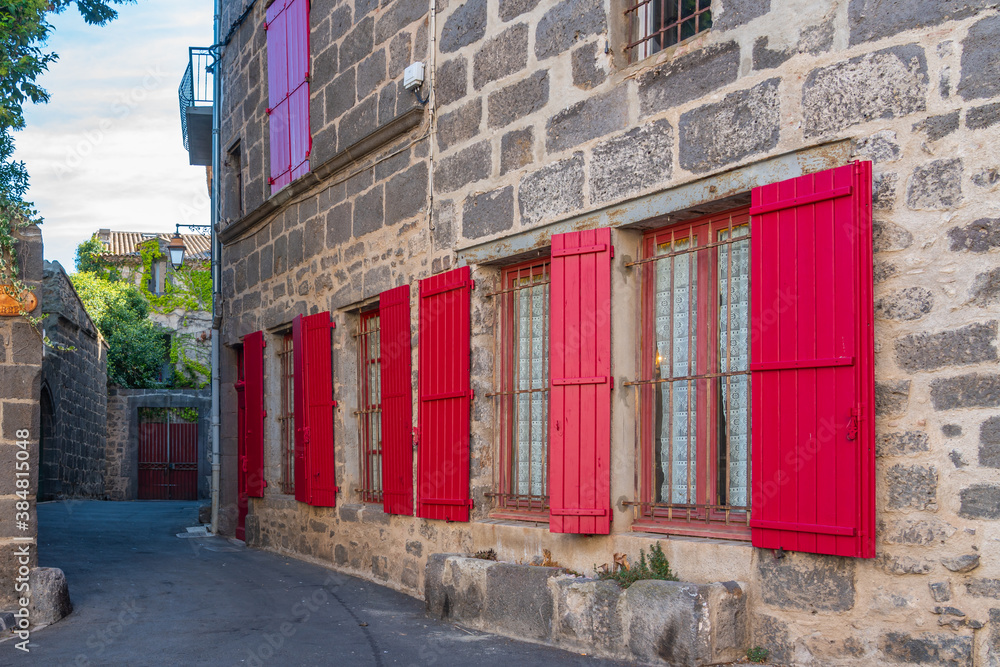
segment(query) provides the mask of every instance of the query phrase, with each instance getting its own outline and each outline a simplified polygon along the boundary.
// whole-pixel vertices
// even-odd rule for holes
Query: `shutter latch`
[[[859,429],[859,423],[862,417],[862,406],[857,406],[851,409],[851,416],[847,425],[847,439],[851,441],[856,440]]]

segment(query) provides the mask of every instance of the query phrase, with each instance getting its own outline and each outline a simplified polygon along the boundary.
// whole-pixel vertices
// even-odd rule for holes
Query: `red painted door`
[[[168,410],[147,411],[140,408],[138,459],[138,499],[143,500],[196,500],[198,495],[198,423],[177,422]]]
[[[753,544],[759,547],[858,557],[875,557],[875,494],[871,178],[871,162],[860,162],[754,189],[752,194],[751,242],[752,504],[750,521]]]

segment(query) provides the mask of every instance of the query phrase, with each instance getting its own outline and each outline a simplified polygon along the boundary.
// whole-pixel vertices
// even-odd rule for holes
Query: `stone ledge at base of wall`
[[[749,638],[744,587],[736,582],[704,584],[650,580],[637,581],[624,591],[615,582],[567,576],[561,568],[513,564],[449,554],[431,554],[425,569],[425,595],[427,614],[483,631],[605,657],[651,664],[664,664],[691,667],[735,661],[745,655]]]

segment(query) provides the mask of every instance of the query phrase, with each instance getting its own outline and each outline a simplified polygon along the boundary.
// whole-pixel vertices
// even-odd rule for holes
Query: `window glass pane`
[[[517,361],[515,382],[516,398],[516,430],[513,457],[514,494],[542,495],[546,472],[544,468],[548,417],[548,395],[543,391],[548,385],[548,326],[547,307],[549,296],[548,283],[518,290],[513,293],[515,312],[514,327]],[[519,277],[516,284],[521,285],[542,281],[543,275]]]
[[[749,250],[749,226],[744,225],[733,228],[733,239],[739,239],[731,245],[719,246],[719,358],[722,372],[747,371],[749,367]],[[748,506],[749,426],[749,378],[745,375],[722,377],[720,408],[720,456],[728,453],[728,487],[721,487],[728,497],[719,500],[735,506]],[[728,240],[729,229],[718,232],[719,240]],[[726,469],[722,466],[719,477],[724,479]]]
[[[655,263],[654,321],[656,348],[653,380],[690,376],[697,373],[697,272],[698,252],[675,256]],[[690,503],[696,500],[695,488],[697,468],[697,421],[695,412],[696,386],[693,380],[655,383],[655,405],[654,428],[657,482],[656,486],[657,502]],[[689,249],[690,240],[684,240],[657,244],[656,253],[660,255]]]

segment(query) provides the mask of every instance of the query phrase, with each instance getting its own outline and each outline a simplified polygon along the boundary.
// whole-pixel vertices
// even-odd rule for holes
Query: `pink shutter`
[[[288,117],[289,121],[290,180],[295,180],[309,171],[308,159],[311,147],[310,118],[310,95],[309,72],[310,48],[309,0],[288,0],[285,12],[287,16],[286,22],[288,51],[288,79],[289,101]]]
[[[752,489],[751,524],[753,544],[757,547],[856,557],[874,557],[875,528],[872,223],[871,214],[871,162],[861,162],[753,189],[751,213],[751,255]]]
[[[419,379],[418,504],[417,515],[424,518],[468,522],[471,503],[469,483],[470,425],[471,390],[470,385],[470,270],[467,266],[421,280],[419,284],[419,336],[418,361]]]
[[[265,415],[264,406],[264,380],[263,357],[265,344],[262,332],[258,331],[245,336],[243,349],[244,359],[244,397],[246,413],[245,422],[245,452],[244,470],[246,495],[254,497],[263,497],[266,484],[264,479],[263,462],[264,422]]]
[[[381,293],[379,303],[380,333],[381,393],[382,479],[384,512],[392,514],[413,515],[413,453],[411,436],[412,428],[411,324],[410,317],[410,291],[409,284]]]
[[[610,341],[611,304],[610,296],[612,247],[610,228],[553,235],[551,256],[550,409],[549,491],[550,495],[550,531],[558,533],[609,534],[611,521],[610,488],[610,399],[612,387]]]
[[[290,92],[288,34],[287,26],[289,14],[286,9],[286,0],[277,0],[267,8],[267,49],[269,116],[270,178],[273,193],[290,182],[291,163],[288,96]]]
[[[298,500],[314,506],[334,507],[338,489],[335,483],[333,402],[331,331],[333,327],[329,311],[309,316],[297,316],[293,322],[294,400],[295,408],[295,493]]]

